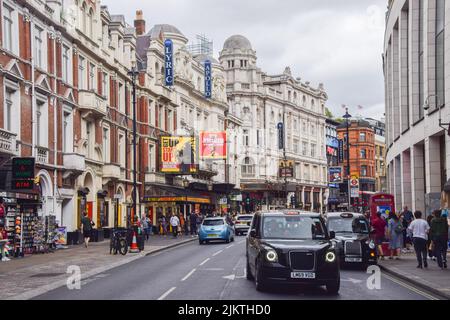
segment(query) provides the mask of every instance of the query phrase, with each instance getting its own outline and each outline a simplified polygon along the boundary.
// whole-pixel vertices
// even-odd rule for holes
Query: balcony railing
[[[0,151],[1,153],[5,153],[13,155],[16,154],[17,148],[16,143],[16,139],[17,135],[3,129],[0,129]]]
[[[63,156],[64,167],[66,170],[79,171],[84,171],[85,169],[85,156],[75,153],[64,153]]]
[[[36,162],[42,164],[48,164],[49,162],[49,149],[45,147],[36,147]]]

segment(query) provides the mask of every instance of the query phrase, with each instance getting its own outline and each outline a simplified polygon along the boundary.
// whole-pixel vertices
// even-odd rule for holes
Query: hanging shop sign
[[[338,159],[339,163],[343,163],[344,161],[344,142],[341,138],[338,142]]]
[[[284,125],[281,121],[277,126],[278,132],[278,148],[280,149],[284,149]]]
[[[200,134],[200,157],[203,159],[226,159],[227,155],[227,137],[226,132],[222,131],[223,132],[209,132],[202,131]]]
[[[171,39],[167,39],[164,43],[165,51],[165,85],[168,86],[172,86],[174,85],[173,66],[173,43]]]
[[[279,163],[279,177],[285,178],[293,178],[294,176],[294,161],[290,160],[280,160]]]
[[[211,62],[210,60],[206,60],[204,63],[204,69],[205,75],[204,73],[205,81],[205,97],[207,98],[211,98],[212,96],[212,73]]]
[[[195,137],[173,136],[162,136],[160,141],[161,151],[161,166],[160,171],[163,173],[179,174],[178,175],[184,174],[186,175],[198,173],[198,163],[197,159],[198,155],[197,145]]]
[[[343,181],[343,168],[341,167],[330,167],[329,170],[329,182],[332,183],[342,183]]]
[[[32,190],[34,187],[34,183],[35,175],[34,177],[35,165],[35,159],[30,157],[17,157],[12,159],[12,170],[11,189],[16,190]]]

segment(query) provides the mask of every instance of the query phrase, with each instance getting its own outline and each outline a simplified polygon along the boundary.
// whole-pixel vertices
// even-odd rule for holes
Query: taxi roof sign
[[[289,215],[298,215],[301,213],[297,211],[289,211],[284,214]]]
[[[352,218],[353,216],[353,214],[351,213],[342,213],[340,216],[343,218]]]

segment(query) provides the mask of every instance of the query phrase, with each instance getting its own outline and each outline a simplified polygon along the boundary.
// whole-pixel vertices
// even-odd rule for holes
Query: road
[[[84,280],[80,290],[70,290],[65,287],[60,288],[37,297],[35,299],[75,300],[84,299],[103,299],[126,300],[130,299],[169,300],[289,300],[300,299],[304,300],[315,299],[380,300],[423,300],[436,299],[433,295],[386,274],[382,274],[380,290],[368,290],[366,282],[369,275],[363,270],[341,270],[341,289],[338,296],[331,296],[326,294],[325,288],[300,288],[290,289],[283,287],[275,287],[267,292],[257,292],[253,282],[245,279],[245,237],[236,237],[236,242],[229,244],[219,243],[200,246],[197,241],[188,244],[151,255]]]

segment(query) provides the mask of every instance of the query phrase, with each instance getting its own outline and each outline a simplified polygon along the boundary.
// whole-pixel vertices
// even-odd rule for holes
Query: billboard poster
[[[54,238],[56,246],[57,245],[67,245],[67,228],[65,227],[59,227],[55,229],[55,238]]]
[[[195,137],[175,136],[162,136],[160,141],[161,155],[161,166],[160,170],[162,173],[183,174],[192,174],[198,172],[197,150],[197,146]]]
[[[172,40],[168,39],[164,41],[165,53],[165,85],[168,86],[173,86],[174,82],[173,71],[173,44]]]
[[[199,141],[200,157],[203,159],[226,159],[227,155],[227,137],[226,132],[222,131],[223,132],[209,132],[202,131],[200,134],[200,143]]]
[[[343,168],[341,167],[330,167],[329,170],[329,182],[332,183],[342,183],[343,181]]]
[[[206,60],[204,63],[205,75],[205,97],[207,98],[211,98],[212,96],[212,75],[211,62],[210,60]]]
[[[279,163],[279,177],[293,178],[294,176],[294,161],[290,160],[280,160]]]

